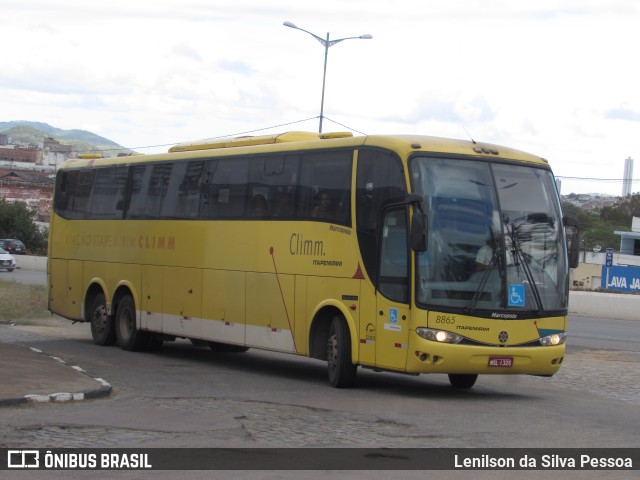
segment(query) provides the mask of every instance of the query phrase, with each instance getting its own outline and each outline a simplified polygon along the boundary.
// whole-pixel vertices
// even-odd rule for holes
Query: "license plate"
[[[513,366],[513,357],[490,357],[488,362],[488,366],[491,367],[495,367],[508,368]]]

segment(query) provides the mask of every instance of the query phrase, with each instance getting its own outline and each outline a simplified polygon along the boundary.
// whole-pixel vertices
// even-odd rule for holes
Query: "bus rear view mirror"
[[[417,252],[423,252],[427,250],[427,239],[426,216],[424,213],[417,211],[414,213],[410,233],[410,241],[412,249]]]
[[[428,245],[427,238],[428,228],[427,217],[425,211],[425,204],[424,199],[422,196],[415,194],[410,194],[408,200],[414,207],[414,212],[410,232],[410,245],[412,249],[417,252],[423,252],[427,250]]]
[[[567,241],[567,247],[569,259],[569,268],[577,268],[579,263],[580,238],[579,223],[575,218],[569,217],[563,217],[563,223],[565,230]]]

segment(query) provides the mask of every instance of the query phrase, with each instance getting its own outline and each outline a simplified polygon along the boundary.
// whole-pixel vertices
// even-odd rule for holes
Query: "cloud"
[[[36,65],[6,65],[0,72],[0,88],[38,93],[78,95],[89,94],[103,95],[107,94],[126,93],[131,92],[132,75],[118,72],[108,73],[101,71],[94,71],[78,64],[67,64],[59,63],[55,65],[40,64]]]
[[[428,121],[435,121],[452,123],[457,124],[465,124],[479,122],[490,122],[495,119],[496,113],[491,107],[485,98],[481,96],[477,96],[469,100],[470,99],[429,99],[422,102],[418,105],[408,117],[403,119],[409,123],[418,123]]]
[[[228,72],[234,73],[238,73],[244,75],[250,75],[255,72],[247,63],[241,61],[233,60],[222,60],[218,62],[218,67],[222,70]]]
[[[175,58],[175,57],[182,58],[195,61],[201,63],[203,60],[201,56],[196,49],[185,43],[181,43],[173,46],[171,52],[171,56]]]
[[[616,108],[606,112],[605,117],[609,119],[623,120],[628,121],[636,122],[640,122],[640,113],[630,109],[626,108]]]

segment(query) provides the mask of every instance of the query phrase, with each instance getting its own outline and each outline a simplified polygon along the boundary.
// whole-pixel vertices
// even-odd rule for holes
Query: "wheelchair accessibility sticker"
[[[513,307],[525,307],[525,285],[509,285],[509,293],[508,306]]]
[[[398,322],[398,318],[399,314],[398,309],[394,308],[390,308],[389,313],[388,323],[384,323],[384,329],[389,331],[400,332],[402,331],[402,326]]]

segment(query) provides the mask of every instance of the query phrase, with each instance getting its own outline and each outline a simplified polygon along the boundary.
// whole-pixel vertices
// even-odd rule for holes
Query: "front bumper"
[[[549,346],[505,347],[439,343],[427,340],[419,336],[415,332],[411,332],[408,346],[407,373],[500,374],[522,374],[550,376],[558,371],[564,359],[565,351],[565,345]],[[492,365],[510,363],[509,367]],[[496,362],[495,359],[512,359],[505,362],[500,361]]]

